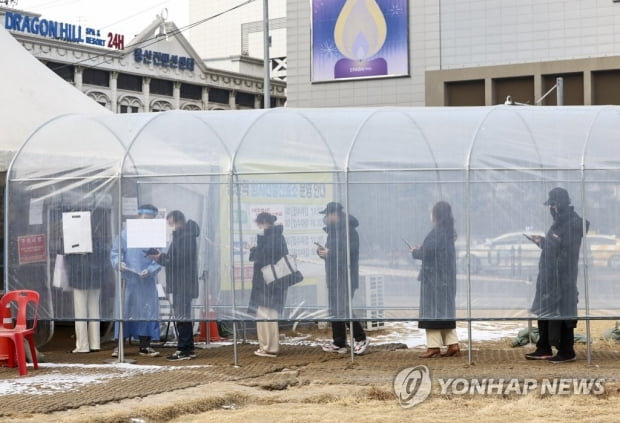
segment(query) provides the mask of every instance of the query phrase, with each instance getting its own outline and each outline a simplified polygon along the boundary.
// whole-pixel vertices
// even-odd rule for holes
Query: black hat
[[[552,189],[549,193],[549,199],[543,204],[547,206],[554,204],[561,206],[567,206],[571,203],[568,191],[563,188],[557,187]]]
[[[340,203],[335,202],[331,202],[327,204],[325,209],[319,212],[321,214],[328,214],[338,212],[342,212],[344,208],[343,207]]]
[[[271,225],[273,225],[277,220],[277,216],[271,214],[267,212],[262,212],[257,215],[257,216],[255,220],[256,223],[267,223]]]

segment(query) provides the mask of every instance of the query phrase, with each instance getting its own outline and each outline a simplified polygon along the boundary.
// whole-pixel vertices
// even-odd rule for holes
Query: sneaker
[[[113,350],[112,354],[110,355],[113,357],[118,357],[118,347],[115,347]]]
[[[179,361],[188,360],[193,359],[192,354],[179,351],[176,351],[175,353],[171,355],[166,358],[168,361]]]
[[[338,346],[332,343],[322,346],[322,350],[326,352],[342,354],[344,354],[347,352],[347,348]]]
[[[526,360],[547,360],[552,359],[553,355],[551,351],[541,351],[537,350],[533,352],[526,354],[525,355]]]
[[[354,354],[359,355],[363,355],[369,345],[369,340],[365,339],[361,341],[356,341],[354,347]]]
[[[148,348],[142,348],[139,350],[139,354],[142,356],[146,356],[155,357],[159,356],[161,354],[157,351],[156,351],[150,347],[146,347]]]
[[[563,363],[572,362],[576,361],[576,355],[572,355],[564,356],[566,355],[557,354],[557,355],[549,359],[549,362],[553,364],[558,364]]]
[[[275,354],[269,353],[261,349],[259,349],[253,352],[257,356],[263,357],[267,357],[274,358],[278,356]]]

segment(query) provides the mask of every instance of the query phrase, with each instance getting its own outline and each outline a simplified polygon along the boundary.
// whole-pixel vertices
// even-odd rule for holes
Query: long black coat
[[[288,254],[287,244],[283,234],[284,229],[282,225],[278,225],[265,229],[264,235],[258,235],[257,240],[257,245],[251,250],[249,259],[253,264],[253,270],[252,287],[249,304],[248,313],[252,315],[256,315],[257,307],[262,306],[277,310],[281,314],[286,302],[287,286],[276,281],[268,285],[266,284],[261,271],[263,267],[276,263],[283,257]]]
[[[175,298],[183,297],[188,298],[197,298],[199,294],[197,252],[198,252],[197,239],[200,233],[200,228],[196,222],[189,220],[182,228],[178,229],[173,232],[172,241],[166,253],[162,253],[159,260],[160,265],[165,266],[166,280],[166,289],[168,293],[172,293]]]
[[[111,248],[110,222],[109,221],[111,211],[108,209],[98,208],[93,210],[91,218],[92,236],[92,253],[82,254],[68,254],[64,258],[69,286],[75,289],[100,289],[109,278],[113,271],[109,260],[109,256]]]
[[[456,269],[455,236],[453,230],[435,227],[426,237],[420,249],[413,251],[412,255],[414,259],[422,260],[422,265],[418,278],[420,285],[419,328],[430,329],[456,329],[455,312],[456,282]]]
[[[556,218],[540,245],[542,250],[539,262],[539,272],[536,284],[536,293],[531,309],[533,313],[538,315],[541,319],[565,317],[575,327],[576,323],[578,296],[577,284],[580,249],[583,236],[583,219],[574,211],[573,207],[569,207]],[[585,224],[589,228],[589,221]]]
[[[328,292],[329,312],[332,317],[339,318],[345,318],[349,317],[348,304],[348,284],[347,267],[350,266],[351,282],[351,297],[359,285],[359,236],[357,229],[359,222],[355,217],[349,215],[350,256],[350,260],[347,259],[346,228],[346,219],[343,215],[337,224],[329,224],[324,229],[327,234],[327,238],[325,247],[330,251],[325,259],[326,281]]]

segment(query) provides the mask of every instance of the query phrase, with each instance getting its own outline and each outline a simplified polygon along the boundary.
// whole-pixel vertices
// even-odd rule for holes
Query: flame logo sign
[[[430,371],[428,367],[424,365],[420,365],[415,367],[406,368],[400,371],[396,376],[393,382],[394,391],[399,401],[400,405],[404,408],[410,408],[426,400],[430,394],[432,389],[432,383],[430,377]]]
[[[334,28],[334,40],[339,51],[346,57],[350,59],[363,61],[369,59],[380,51],[385,42],[387,34],[387,27],[384,15],[375,0],[347,0],[344,5],[340,13]]]

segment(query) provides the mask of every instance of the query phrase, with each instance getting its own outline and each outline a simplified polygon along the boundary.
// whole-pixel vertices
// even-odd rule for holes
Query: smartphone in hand
[[[540,239],[542,239],[538,236],[531,236],[524,233],[523,236],[525,237],[532,242],[538,246],[540,246]]]
[[[325,247],[319,243],[318,242],[314,242],[315,245],[320,249],[325,249]]]

